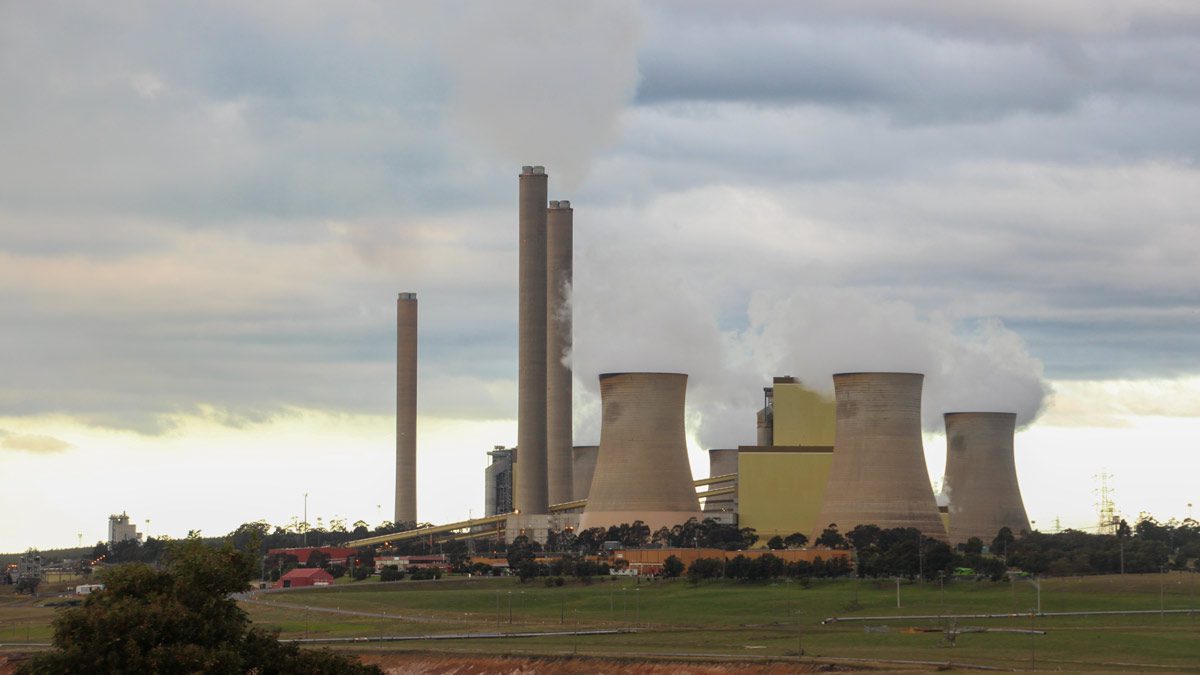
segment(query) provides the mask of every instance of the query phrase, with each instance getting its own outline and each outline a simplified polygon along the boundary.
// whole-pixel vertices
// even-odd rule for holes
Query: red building
[[[326,586],[334,584],[334,577],[323,569],[317,568],[297,568],[285,573],[273,587],[278,588],[292,588],[312,586]]]

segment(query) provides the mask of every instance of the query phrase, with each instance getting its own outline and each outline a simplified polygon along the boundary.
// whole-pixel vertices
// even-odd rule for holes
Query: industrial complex
[[[1016,475],[1014,456],[1015,414],[1007,411],[945,412],[947,459],[943,492],[935,496],[925,461],[921,423],[922,373],[856,372],[833,374],[833,399],[791,376],[776,377],[764,389],[763,407],[757,413],[753,445],[709,450],[709,475],[700,479],[691,474],[684,427],[688,374],[652,372],[598,373],[602,416],[599,445],[576,445],[572,433],[571,304],[574,211],[569,200],[548,200],[549,178],[543,166],[524,166],[518,177],[519,272],[517,446],[492,448],[485,472],[485,517],[358,540],[349,545],[365,545],[436,534],[510,539],[519,533],[543,542],[550,532],[613,526],[640,521],[654,531],[706,519],[756,530],[760,542],[799,533],[814,541],[828,527],[845,533],[860,525],[911,528],[955,545],[973,537],[992,538],[1002,526],[1017,532],[1030,529]],[[405,291],[397,300],[397,378],[395,523],[416,524],[417,294]]]

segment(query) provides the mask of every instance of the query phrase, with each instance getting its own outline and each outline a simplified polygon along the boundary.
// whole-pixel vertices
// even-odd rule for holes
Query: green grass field
[[[352,648],[367,651],[440,651],[484,654],[695,655],[794,659],[800,643],[807,657],[952,662],[1026,669],[1200,672],[1200,614],[1160,615],[1158,609],[1200,609],[1200,574],[1175,573],[1044,580],[1041,599],[1043,611],[1152,610],[1152,614],[1125,616],[931,620],[887,618],[902,615],[1027,612],[1038,604],[1036,588],[1030,582],[967,582],[902,584],[898,610],[894,581],[815,581],[807,588],[792,582],[749,584],[720,581],[693,586],[682,580],[650,582],[627,579],[547,588],[540,581],[523,585],[513,578],[446,579],[434,582],[354,583],[325,588],[258,594],[243,606],[257,624],[281,629],[283,637],[368,637],[636,628],[637,632],[612,635],[440,640],[356,644]],[[48,641],[57,598],[47,595],[39,599],[0,593],[0,645]],[[951,624],[959,628],[1038,628],[1047,634],[964,633],[949,647],[943,630]],[[821,625],[823,618],[884,616],[882,619]]]
[[[1153,610],[1151,615],[941,620],[886,619],[820,625],[826,617],[1025,612],[1037,606],[1037,592],[1032,583],[955,582],[942,589],[935,583],[901,585],[901,608],[896,607],[896,585],[889,581],[816,581],[808,588],[789,582],[754,584],[715,582],[693,587],[683,580],[636,583],[633,579],[547,588],[539,582],[523,585],[514,579],[456,579],[431,582],[370,583],[260,595],[268,605],[246,604],[254,621],[279,627],[287,637],[351,637],[572,630],[594,628],[637,628],[639,632],[618,635],[396,642],[366,648],[379,650],[429,649],[485,653],[704,654],[744,657],[795,657],[800,642],[807,656],[888,660],[948,661],[1016,668],[1143,670],[1169,669],[1200,672],[1200,615],[1158,615],[1158,609],[1200,609],[1197,574],[1180,574],[1043,580],[1042,611]],[[964,633],[949,647],[943,630],[951,624],[959,628],[1038,628],[1047,634]]]

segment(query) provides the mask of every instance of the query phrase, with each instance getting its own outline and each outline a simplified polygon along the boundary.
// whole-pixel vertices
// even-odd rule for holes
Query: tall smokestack
[[[572,346],[572,320],[568,292],[572,281],[573,259],[573,210],[569,201],[550,201],[547,213],[547,364],[546,368],[547,388],[547,450],[548,502],[553,504],[571,501],[573,497],[572,420],[572,368],[563,361],[569,357]]]
[[[580,529],[618,525],[641,520],[653,531],[687,522],[690,518],[703,519],[695,491],[687,453],[684,424],[684,415],[687,375],[671,373],[611,373],[600,375],[602,415],[600,448],[594,475],[580,523]]]
[[[926,467],[922,444],[920,407],[923,375],[911,373],[843,373],[834,375],[836,406],[835,448],[822,507],[817,522],[818,533],[830,524],[836,524],[843,535],[858,525],[876,525],[882,528],[917,528],[927,537],[946,539]]]
[[[515,509],[528,514],[543,514],[548,512],[547,458],[546,453],[547,416],[546,340],[547,336],[547,208],[548,178],[542,166],[524,166],[519,179],[519,328],[518,419],[518,441],[515,476]]]
[[[399,293],[397,302],[396,421],[396,470],[394,523],[415,523],[417,519],[416,498],[416,425],[417,403],[417,358],[418,340],[417,336],[418,304],[415,293]]]
[[[980,412],[960,412],[944,414],[947,443],[947,459],[944,492],[949,499],[950,539],[951,544],[963,543],[971,537],[978,537],[988,543],[1002,527],[1009,527],[1013,534],[1031,530],[1020,491],[1015,468],[1014,451],[1016,413]]]

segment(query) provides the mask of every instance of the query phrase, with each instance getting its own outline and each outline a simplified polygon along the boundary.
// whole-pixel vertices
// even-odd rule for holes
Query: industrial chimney
[[[945,539],[947,534],[941,523],[927,472],[922,445],[920,405],[923,375],[911,373],[875,373],[835,373],[836,423],[834,453],[822,506],[816,525],[817,532],[834,523],[843,535],[858,525],[871,524],[884,528],[916,528],[929,537]]]
[[[702,519],[688,460],[684,426],[684,409],[687,379],[686,374],[633,372],[600,374],[602,414],[600,449],[587,503],[581,516],[580,528],[605,527],[642,520],[652,530],[682,524],[691,518]]]
[[[574,446],[573,451],[573,472],[572,477],[573,483],[572,500],[578,500],[587,499],[590,487],[594,474],[598,453],[599,446]]]
[[[1002,527],[1008,527],[1014,533],[1031,530],[1020,491],[1015,468],[1014,453],[1015,413],[987,412],[958,412],[944,414],[947,443],[947,456],[944,492],[949,499],[949,543],[958,544],[976,536],[986,542],[990,541]]]
[[[515,468],[515,509],[526,514],[544,514],[548,512],[546,437],[547,430],[546,323],[547,297],[547,200],[548,178],[542,166],[523,166],[519,181],[519,318],[518,441]]]
[[[397,305],[396,416],[396,467],[394,523],[417,523],[416,496],[416,450],[417,356],[418,340],[417,335],[418,303],[415,293],[407,292],[398,294]]]
[[[548,502],[554,504],[571,501],[573,497],[572,416],[572,370],[565,360],[570,358],[572,343],[572,320],[569,293],[572,280],[573,258],[573,211],[569,201],[550,201],[546,214],[547,270],[547,328],[546,335],[547,423],[546,440],[548,487]]]

